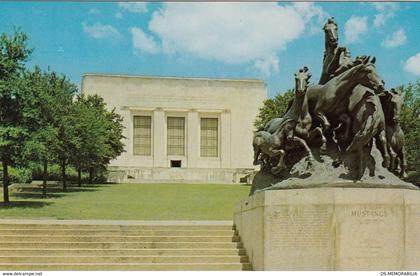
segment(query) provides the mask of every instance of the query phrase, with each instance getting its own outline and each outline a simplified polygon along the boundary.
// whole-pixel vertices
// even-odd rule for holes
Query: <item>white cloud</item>
[[[263,75],[268,76],[272,74],[273,73],[278,73],[279,69],[279,61],[277,56],[272,56],[270,57],[266,57],[259,59],[255,60],[254,65],[254,67],[260,71]]]
[[[326,20],[329,16],[330,15],[319,6],[317,6],[312,2],[295,2],[294,6],[296,10],[303,18],[305,22],[309,22],[310,24],[310,29],[311,33],[317,33],[322,32],[322,28],[326,21]]]
[[[374,8],[379,12],[375,16],[374,21],[374,25],[377,29],[378,28],[384,25],[388,20],[396,15],[396,11],[398,11],[399,7],[397,3],[387,2],[376,2],[371,4],[375,7]]]
[[[383,47],[388,48],[394,48],[402,45],[406,42],[407,38],[404,29],[401,28],[385,38],[385,39],[381,44]]]
[[[152,37],[144,33],[142,29],[135,27],[134,27],[130,29],[132,36],[133,45],[135,49],[141,52],[145,52],[147,53],[154,54],[158,52],[159,48],[157,44]]]
[[[344,33],[345,33],[346,43],[356,43],[361,42],[362,37],[368,32],[368,22],[367,17],[352,16],[345,24],[345,28]]]
[[[116,28],[108,24],[104,25],[100,23],[96,23],[92,25],[89,25],[85,23],[82,23],[83,31],[93,38],[96,39],[120,39],[121,35]]]
[[[167,53],[183,53],[192,54],[200,58],[219,61],[229,64],[242,64],[251,63],[258,70],[267,75],[279,70],[279,61],[276,53],[286,48],[288,44],[304,34],[305,28],[314,24],[319,24],[320,30],[326,15],[324,11],[313,3],[299,3],[288,5],[273,3],[248,3],[208,2],[206,3],[164,3],[161,9],[153,13],[152,18],[149,24],[149,29],[157,35],[162,41],[162,48]]]
[[[408,58],[406,62],[404,62],[404,69],[405,71],[415,75],[418,76],[420,76],[420,52],[415,55],[409,58]]]
[[[146,13],[147,11],[147,2],[121,2],[117,5],[123,9],[133,13]]]

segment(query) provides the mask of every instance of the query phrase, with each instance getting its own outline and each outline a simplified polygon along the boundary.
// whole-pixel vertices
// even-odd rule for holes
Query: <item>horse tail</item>
[[[375,135],[377,130],[377,125],[375,117],[377,110],[374,99],[373,100],[369,95],[365,101],[367,109],[370,110],[369,114],[367,118],[363,117],[363,122],[360,128],[356,134],[355,134],[351,144],[347,147],[346,151],[349,152],[355,151],[366,145]]]

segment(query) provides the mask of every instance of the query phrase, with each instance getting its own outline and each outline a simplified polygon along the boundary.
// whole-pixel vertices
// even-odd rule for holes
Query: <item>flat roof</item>
[[[89,76],[100,77],[108,77],[129,78],[151,79],[158,79],[179,80],[187,80],[208,81],[217,81],[238,82],[251,82],[266,83],[262,80],[258,79],[236,79],[218,78],[214,78],[194,77],[190,77],[168,76],[159,76],[139,75],[117,74],[94,73],[93,73],[86,73],[82,75],[82,78]]]

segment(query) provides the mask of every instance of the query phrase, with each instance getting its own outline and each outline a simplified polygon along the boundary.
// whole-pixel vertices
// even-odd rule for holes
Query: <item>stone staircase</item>
[[[237,233],[233,228],[231,223],[189,222],[110,222],[56,221],[16,221],[16,223],[0,219],[0,271],[43,271],[56,270],[60,271],[73,270],[101,270],[105,271],[114,270],[199,270],[203,271],[212,270],[252,270],[251,265]]]

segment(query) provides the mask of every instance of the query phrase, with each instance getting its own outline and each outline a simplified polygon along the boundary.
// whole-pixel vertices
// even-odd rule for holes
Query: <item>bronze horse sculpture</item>
[[[339,75],[333,78],[323,85],[314,85],[309,87],[307,92],[309,111],[313,119],[318,121],[321,125],[323,135],[327,134],[331,129],[331,124],[337,125],[348,120],[342,118],[347,116],[350,97],[356,87],[360,87],[360,85],[372,88],[375,90],[383,90],[383,83],[376,71],[374,65],[375,59],[370,63],[368,58],[361,63],[351,68]],[[345,128],[349,128],[348,124]],[[348,129],[344,132],[348,133]]]
[[[370,154],[373,143],[373,138],[375,138],[377,145],[383,156],[382,167],[388,167],[390,160],[385,132],[385,117],[379,96],[373,90],[360,85],[353,90],[351,97],[357,98],[357,101],[350,99],[349,112],[351,118],[352,132],[350,145],[346,148],[346,152],[352,152],[356,153],[355,163],[357,168],[356,173],[356,178],[362,177],[364,170],[365,163],[369,169],[369,176],[375,176],[374,161]]]
[[[403,98],[400,91],[393,89],[389,90],[391,91],[386,91],[380,95],[380,99],[385,112],[386,132],[386,137],[388,145],[388,150],[391,160],[390,164],[389,169],[395,173],[398,173],[400,178],[406,178],[407,176],[406,170],[407,162],[405,156],[405,137],[399,122],[399,117],[402,107],[403,102]]]
[[[327,21],[323,28],[325,35],[325,48],[323,60],[323,64],[321,76],[319,82],[320,85],[324,84],[330,80],[335,72],[340,66],[340,61],[342,61],[342,53],[346,51],[346,48],[342,47],[338,47],[338,27],[333,17],[329,17]]]
[[[295,96],[292,105],[282,118],[276,118],[275,129],[271,132],[265,129],[257,132],[254,137],[253,143],[254,151],[254,164],[271,165],[270,159],[273,157],[279,156],[279,160],[276,165],[270,170],[274,173],[284,168],[284,164],[283,159],[289,150],[299,147],[303,147],[310,161],[314,159],[311,151],[305,140],[297,136],[295,132],[301,115],[306,96],[306,92],[309,85],[309,80],[311,76],[307,67],[304,67],[295,74]]]

